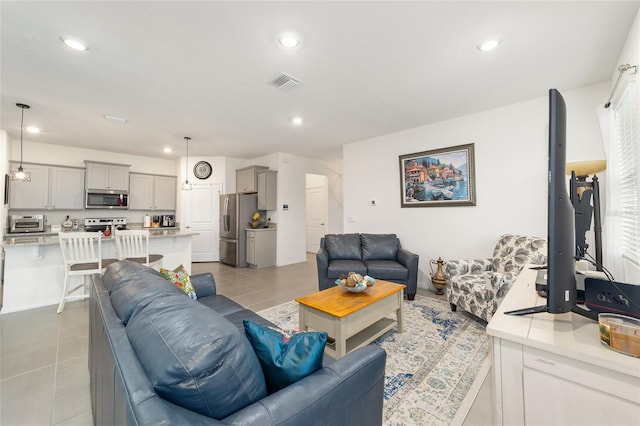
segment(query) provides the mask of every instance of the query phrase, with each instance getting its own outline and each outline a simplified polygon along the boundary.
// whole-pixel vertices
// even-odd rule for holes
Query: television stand
[[[507,315],[515,315],[513,316],[522,315],[526,315],[540,313],[544,313],[548,312],[546,304],[537,306],[503,312]],[[596,321],[598,321],[598,314],[595,312],[587,310],[574,306],[570,311]]]
[[[537,306],[519,309],[505,312],[504,313],[508,315],[525,315],[538,313],[547,312],[547,306],[545,305],[539,305],[541,306]]]
[[[520,307],[544,305],[545,300],[537,295],[535,288],[536,271],[523,269],[487,326],[487,333],[490,337],[493,381],[494,423],[498,425],[533,425],[564,426],[570,424],[612,425],[630,423],[630,413],[640,413],[640,371],[637,358],[616,352],[601,343],[599,339],[598,323],[572,312],[556,315],[545,313],[524,316],[504,315],[505,311],[516,310]]]

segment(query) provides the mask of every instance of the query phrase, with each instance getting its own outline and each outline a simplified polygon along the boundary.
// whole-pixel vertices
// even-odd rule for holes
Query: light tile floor
[[[57,305],[8,314],[0,315],[0,425],[6,426],[73,425],[92,425],[87,362],[88,342],[88,302],[80,301],[67,303],[62,314],[56,314]],[[317,278],[315,256],[308,253],[307,262],[286,266],[259,269],[235,268],[217,263],[192,263],[192,274],[212,272],[216,280],[218,291],[250,309],[257,311],[283,303],[317,290]],[[465,426],[489,425],[493,423],[491,413],[490,378],[489,374],[464,423]],[[419,289],[419,294],[436,298],[443,298],[427,290]]]

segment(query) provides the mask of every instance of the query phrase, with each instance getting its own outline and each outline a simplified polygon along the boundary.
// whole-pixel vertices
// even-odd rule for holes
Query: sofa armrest
[[[505,297],[518,275],[518,272],[509,272],[503,273],[495,272],[491,272],[491,276],[490,281],[491,285],[491,289],[490,289],[493,293],[493,300],[501,300]]]
[[[380,346],[368,345],[355,351],[299,381],[223,419],[224,424],[296,425],[317,426],[330,424],[335,425],[381,425],[386,353]]]
[[[418,271],[419,255],[411,252],[401,247],[398,247],[397,252],[396,260],[401,264],[408,269],[409,273],[407,281],[407,288],[404,293],[411,294],[415,294],[417,291],[417,283]]]
[[[211,273],[204,273],[190,276],[191,282],[196,292],[197,297],[204,297],[214,295],[216,295],[216,288],[215,279]]]
[[[447,280],[456,275],[471,274],[477,274],[493,270],[492,259],[485,259],[452,260],[446,261],[445,268],[445,275]]]
[[[319,290],[323,290],[327,288],[328,272],[329,255],[327,250],[321,247],[318,251],[316,255],[317,266],[318,280]]]

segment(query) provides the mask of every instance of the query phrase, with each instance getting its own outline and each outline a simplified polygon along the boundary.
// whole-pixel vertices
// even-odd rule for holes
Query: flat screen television
[[[566,107],[563,97],[556,89],[549,89],[549,146],[548,169],[548,223],[547,230],[548,252],[546,279],[547,304],[505,312],[505,314],[521,315],[543,312],[559,314],[571,311],[597,321],[599,312],[613,312],[640,318],[640,289],[638,285],[615,282],[607,272],[607,280],[592,278],[585,278],[585,294],[586,310],[577,304],[577,289],[575,268],[576,254],[575,219],[575,211],[565,183],[566,153]],[[572,172],[570,186],[572,192],[576,189],[575,173]]]
[[[575,245],[575,212],[569,196],[565,179],[566,157],[566,106],[562,96],[557,89],[549,89],[549,145],[548,168],[548,222],[547,231],[548,253],[547,278],[547,304],[504,313],[514,315],[520,315],[544,312],[556,314],[568,312],[576,309]]]

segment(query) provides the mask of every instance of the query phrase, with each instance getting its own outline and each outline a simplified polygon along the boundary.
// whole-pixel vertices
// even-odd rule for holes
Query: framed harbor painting
[[[401,207],[476,206],[475,190],[474,143],[398,156],[399,158],[401,190]]]

